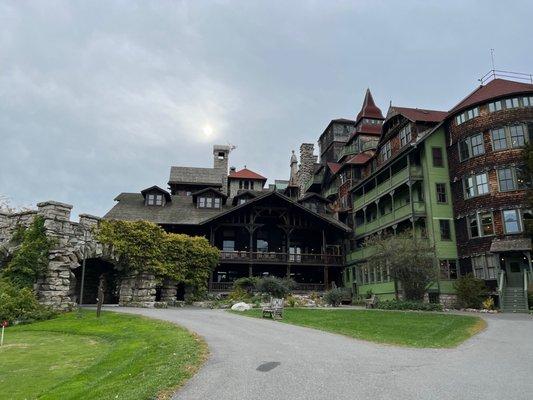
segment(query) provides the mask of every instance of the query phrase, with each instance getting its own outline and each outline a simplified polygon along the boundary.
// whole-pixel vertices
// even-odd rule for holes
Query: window
[[[447,203],[447,197],[446,188],[446,184],[444,183],[436,183],[436,191],[437,203]]]
[[[220,208],[221,206],[221,198],[219,197],[199,197],[197,201],[197,204],[198,208]]]
[[[225,157],[225,153],[223,152],[218,152],[217,158],[220,160],[223,160]]]
[[[479,212],[475,214],[467,217],[467,221],[469,234],[470,238],[475,238],[479,237],[490,236],[494,234],[494,230],[493,217],[492,212]]]
[[[485,153],[484,143],[483,138],[483,133],[479,133],[468,137],[460,142],[459,143],[460,160],[463,161],[469,158],[477,156]]]
[[[380,152],[380,157],[382,162],[386,161],[387,160],[391,157],[391,144],[389,140],[381,149]]]
[[[507,148],[507,142],[505,130],[504,128],[498,128],[500,129],[495,129],[491,131],[492,142],[492,146],[494,151],[498,150],[502,150]]]
[[[505,99],[505,105],[507,109],[509,109],[519,107],[519,100],[520,99],[516,98]]]
[[[524,126],[522,125],[515,125],[509,127],[511,147],[515,148],[516,147],[524,146],[526,140],[525,137]]]
[[[238,202],[239,205],[246,203],[247,199],[243,198],[240,198]]]
[[[499,188],[500,192],[502,192],[516,190],[516,186],[515,181],[513,177],[513,170],[510,168],[506,168],[504,169],[500,169],[496,172],[498,172]]]
[[[457,271],[457,264],[456,260],[440,260],[440,275],[441,279],[448,280],[453,280],[457,279],[458,276]]]
[[[163,204],[163,195],[157,194],[148,194],[147,197],[146,204],[149,205],[162,206]]]
[[[490,236],[494,234],[494,230],[493,217],[492,212],[485,212],[483,213],[478,213],[481,230],[481,236]]]
[[[407,143],[411,142],[412,136],[411,131],[411,127],[409,123],[408,125],[401,129],[399,133],[400,139],[400,143],[401,147],[405,146]]]
[[[518,189],[527,189],[530,185],[528,181],[528,174],[523,166],[515,166],[517,167],[512,167],[500,169],[497,170],[499,183],[499,189],[501,192],[517,190]]]
[[[450,221],[448,220],[439,220],[440,232],[441,240],[451,240],[451,232]]]
[[[502,101],[497,101],[495,102],[489,103],[489,110],[490,112],[494,112],[502,110]]]
[[[528,141],[527,132],[525,125],[520,124],[516,125],[495,129],[491,131],[492,143],[493,149],[494,151],[520,147],[526,145],[524,144]]]
[[[235,251],[235,240],[233,239],[224,239],[223,242],[223,251]]]
[[[503,210],[503,216],[505,231],[508,234],[517,233],[521,232],[521,228],[519,214],[519,210]]]
[[[455,119],[456,125],[459,125],[465,122],[478,116],[479,116],[479,109],[480,108],[477,107],[470,109],[456,116]]]
[[[474,276],[478,278],[488,280],[497,278],[497,273],[499,269],[499,263],[498,256],[491,254],[486,254],[477,256],[471,258]]]
[[[471,198],[476,196],[483,195],[489,193],[489,190],[487,173],[482,173],[480,174],[474,175],[463,178],[464,192],[465,199]]]
[[[444,162],[443,157],[442,148],[438,147],[433,147],[432,150],[433,166],[436,167],[444,167]]]

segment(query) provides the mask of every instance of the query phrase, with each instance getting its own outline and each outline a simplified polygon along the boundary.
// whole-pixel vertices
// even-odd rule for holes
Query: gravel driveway
[[[497,399],[516,400],[533,398],[533,320],[532,316],[506,314],[486,317],[489,328],[454,349],[414,349],[375,344],[315,330],[282,323],[239,316],[224,311],[186,308],[161,310],[153,309],[115,308],[114,311],[140,314],[173,322],[192,330],[206,339],[211,353],[209,359],[199,373],[176,394],[175,399],[201,400],[280,399],[451,399]]]

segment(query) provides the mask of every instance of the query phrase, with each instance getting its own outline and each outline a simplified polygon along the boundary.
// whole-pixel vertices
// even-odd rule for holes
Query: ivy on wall
[[[219,250],[209,244],[208,240],[203,237],[194,237],[183,234],[168,233],[155,224],[144,221],[111,221],[105,220],[100,223],[95,236],[101,243],[112,247],[114,253],[118,258],[119,266],[126,272],[143,272],[152,273],[160,277],[167,278],[198,287],[205,284],[211,272],[219,261]]]
[[[46,234],[43,216],[36,216],[32,222],[27,228],[20,226],[16,228],[12,241],[19,244],[11,259],[2,271],[2,278],[6,278],[18,287],[32,287],[35,282],[47,269],[49,260],[49,253],[54,243]]]

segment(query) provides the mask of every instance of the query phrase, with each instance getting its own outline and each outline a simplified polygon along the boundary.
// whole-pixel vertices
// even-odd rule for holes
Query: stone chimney
[[[220,170],[221,181],[222,185],[222,192],[228,194],[228,170],[229,154],[231,150],[231,147],[227,145],[213,145],[213,158],[214,162],[213,167],[215,169]]]
[[[314,172],[314,165],[319,157],[313,154],[314,150],[314,144],[310,143],[302,143],[300,147],[300,163],[298,171],[298,178],[297,183],[300,189],[300,193],[303,194],[305,185],[309,180],[313,178]]]

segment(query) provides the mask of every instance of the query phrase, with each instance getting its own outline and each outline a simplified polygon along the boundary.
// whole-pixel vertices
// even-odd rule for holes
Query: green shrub
[[[8,320],[12,324],[16,322],[21,323],[27,323],[35,321],[48,319],[56,315],[52,310],[38,303],[36,296],[32,289],[26,287],[22,289],[5,279],[0,280],[0,321]]]
[[[278,298],[283,298],[289,294],[291,290],[296,286],[293,280],[287,279],[283,279],[273,276],[267,276],[257,280],[256,285],[256,290],[259,292],[268,294],[273,297]]]
[[[485,300],[488,294],[487,289],[483,280],[475,277],[471,273],[457,279],[455,283],[455,288],[457,296],[456,307],[459,308],[471,308],[480,309],[482,306],[483,300]]]
[[[233,301],[242,301],[251,299],[251,294],[242,288],[240,287],[235,287],[228,295],[228,299],[232,300]]]
[[[348,294],[346,289],[344,288],[333,288],[335,289],[328,290],[324,295],[324,301],[328,304],[334,307],[338,307],[345,298],[347,298]]]
[[[19,227],[15,233],[13,240],[21,244],[15,252],[13,256],[2,271],[2,276],[8,279],[14,284],[19,287],[26,287],[31,288],[35,282],[47,269],[49,260],[49,252],[53,245],[53,241],[46,236],[46,230],[44,224],[44,218],[38,215],[27,228]]]
[[[243,277],[236,280],[235,281],[233,285],[234,289],[241,289],[248,293],[251,293],[255,287],[256,284],[258,279],[257,277]]]
[[[399,300],[387,300],[383,301],[379,301],[376,307],[377,309],[390,310],[406,310],[429,311],[442,311],[443,309],[442,304],[436,303],[427,303],[415,301]]]

